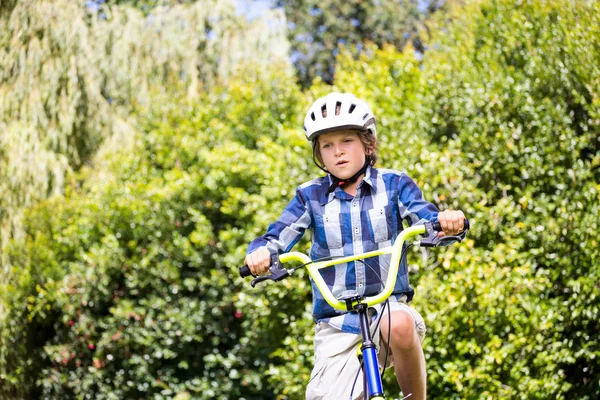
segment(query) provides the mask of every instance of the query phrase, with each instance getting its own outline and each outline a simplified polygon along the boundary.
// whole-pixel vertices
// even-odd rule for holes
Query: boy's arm
[[[422,192],[418,186],[410,177],[405,174],[401,174],[399,178],[398,191],[399,196],[398,200],[400,215],[403,220],[407,220],[410,226],[434,220],[437,218],[439,211],[436,206],[423,198]]]
[[[422,192],[418,186],[411,178],[404,174],[400,176],[399,196],[400,214],[403,219],[407,219],[410,225],[422,223],[438,219],[443,230],[439,235],[441,237],[447,235],[454,235],[463,231],[465,214],[461,211],[446,210],[440,213],[437,207],[423,198]]]
[[[249,255],[262,247],[266,247],[270,254],[279,254],[290,251],[293,246],[299,241],[306,229],[310,227],[311,223],[311,216],[305,199],[300,190],[296,190],[296,195],[286,207],[277,221],[270,225],[266,233],[251,242],[246,252]],[[262,267],[257,273],[266,272]],[[251,259],[246,256],[246,260]],[[265,253],[263,249],[261,253]]]

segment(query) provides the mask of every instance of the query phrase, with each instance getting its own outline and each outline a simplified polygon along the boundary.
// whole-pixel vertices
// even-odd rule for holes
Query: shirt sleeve
[[[400,215],[403,220],[407,220],[410,226],[423,223],[437,219],[439,211],[436,206],[424,199],[422,192],[418,186],[410,177],[405,174],[401,174],[399,178],[398,192],[399,196],[398,200]]]
[[[252,241],[246,252],[248,255],[261,246],[266,246],[272,255],[273,254],[289,252],[296,243],[300,240],[306,229],[311,226],[311,216],[305,198],[300,190],[296,189],[296,195],[286,207],[277,221],[270,225],[265,235],[259,237]]]

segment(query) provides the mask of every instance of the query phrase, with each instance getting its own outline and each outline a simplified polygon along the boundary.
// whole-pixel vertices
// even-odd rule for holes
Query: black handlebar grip
[[[434,221],[432,225],[433,229],[439,232],[443,231],[442,230],[441,226],[439,222],[440,221]],[[469,220],[465,218],[464,220],[464,224],[463,231],[470,229],[470,225]]]
[[[252,276],[252,273],[249,267],[245,265],[245,266],[239,268],[239,273],[242,278],[249,277],[247,276]]]

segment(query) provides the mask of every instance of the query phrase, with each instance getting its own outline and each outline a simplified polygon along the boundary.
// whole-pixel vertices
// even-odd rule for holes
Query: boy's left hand
[[[440,224],[443,231],[438,233],[438,237],[449,236],[455,235],[463,231],[464,225],[465,216],[463,212],[459,210],[446,210],[439,213],[438,216],[438,220]]]

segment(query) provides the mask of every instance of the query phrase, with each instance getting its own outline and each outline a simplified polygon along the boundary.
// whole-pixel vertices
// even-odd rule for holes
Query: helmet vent
[[[375,118],[372,110],[368,104],[351,93],[346,93],[332,92],[315,100],[306,113],[304,117],[304,132],[307,140],[314,141],[321,135],[331,132],[353,130],[360,130],[369,129],[372,133],[373,137],[376,137],[376,127]]]

